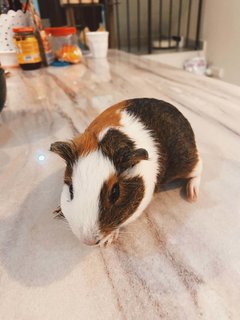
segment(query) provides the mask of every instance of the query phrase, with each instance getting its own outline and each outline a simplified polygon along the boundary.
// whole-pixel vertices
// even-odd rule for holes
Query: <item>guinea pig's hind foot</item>
[[[199,158],[194,168],[190,173],[187,178],[189,178],[189,179],[186,186],[186,190],[187,200],[191,202],[193,202],[197,200],[199,193],[200,184],[201,180],[202,168],[203,167],[201,158],[199,156]]]
[[[193,202],[197,200],[199,194],[200,180],[200,176],[189,179],[189,180],[186,187],[187,200],[191,202]]]
[[[116,241],[119,235],[119,229],[117,229],[115,230],[101,241],[100,243],[100,247],[107,247],[111,245],[112,243]]]
[[[54,218],[65,218],[63,214],[60,206],[58,206],[53,212]]]

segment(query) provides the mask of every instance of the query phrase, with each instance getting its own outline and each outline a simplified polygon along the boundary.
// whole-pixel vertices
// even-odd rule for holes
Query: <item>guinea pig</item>
[[[202,162],[196,146],[194,134],[189,122],[176,107],[164,101],[146,98],[140,98],[123,101],[107,109],[96,118],[83,133],[67,142],[56,142],[51,145],[50,150],[56,153],[66,161],[66,167],[60,207],[57,211],[57,214],[65,217],[75,235],[83,242],[88,245],[107,245],[117,238],[119,229],[138,218],[151,201],[154,193],[158,192],[163,184],[178,179],[188,179],[186,186],[186,193],[188,200],[193,201],[198,197],[202,166]]]

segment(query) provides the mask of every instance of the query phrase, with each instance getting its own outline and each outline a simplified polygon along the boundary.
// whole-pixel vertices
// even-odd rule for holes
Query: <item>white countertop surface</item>
[[[207,319],[211,320],[240,319],[240,88],[220,81],[198,76],[118,51],[111,51],[107,60],[101,59],[88,59],[82,64],[64,68],[50,68],[27,72],[15,68],[7,80],[8,96],[7,106],[0,115],[0,320],[57,320],[163,319],[180,320]],[[68,139],[82,131],[96,115],[107,107],[121,100],[136,97],[152,97],[165,100],[175,105],[188,119],[192,125],[204,163],[204,168],[199,200],[192,204],[185,201],[179,188],[170,189],[158,194],[141,217],[126,228],[117,242],[108,248],[90,248],[83,245],[76,239],[66,224],[53,218],[51,213],[58,204],[63,181],[64,163],[48,150],[51,143],[57,140]]]

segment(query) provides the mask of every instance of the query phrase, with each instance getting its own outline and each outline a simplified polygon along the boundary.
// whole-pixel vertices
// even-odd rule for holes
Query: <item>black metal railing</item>
[[[200,39],[202,0],[118,0],[111,3],[114,5],[115,39],[116,47],[121,50],[125,50],[129,52],[144,53],[150,53],[154,50],[160,50],[169,49],[178,50],[181,48],[186,49],[200,49],[201,44]]]

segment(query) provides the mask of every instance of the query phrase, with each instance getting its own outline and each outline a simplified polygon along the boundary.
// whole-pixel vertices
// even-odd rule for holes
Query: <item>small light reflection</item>
[[[46,154],[42,153],[43,152],[38,152],[36,156],[37,162],[40,164],[44,164],[46,162],[47,158]]]
[[[40,161],[44,161],[45,159],[45,155],[42,154],[38,156],[38,160]]]

